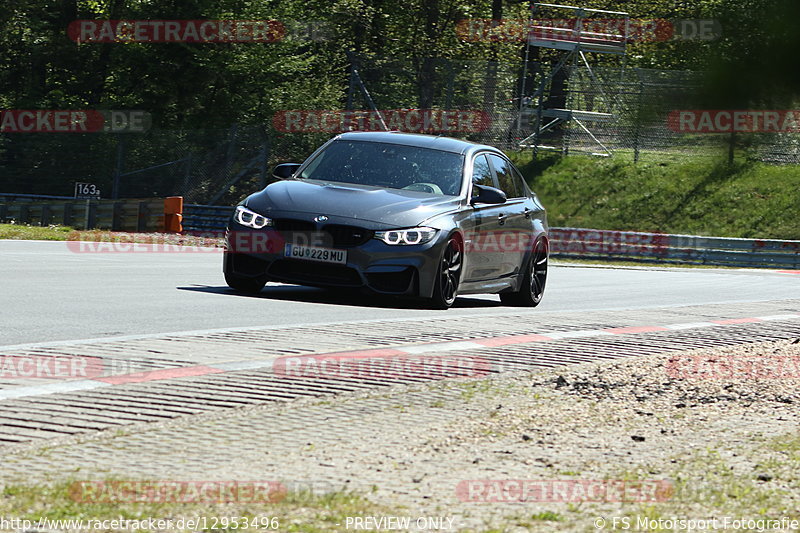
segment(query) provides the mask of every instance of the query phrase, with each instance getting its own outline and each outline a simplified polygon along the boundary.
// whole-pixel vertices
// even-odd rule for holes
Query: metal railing
[[[554,257],[586,259],[615,259],[665,263],[744,267],[800,269],[800,241],[786,240],[728,238],[685,235],[601,230],[574,228],[550,228],[551,250]]]
[[[636,232],[550,227],[551,251],[553,258],[563,258],[634,261],[662,263],[793,269],[800,268],[800,241],[787,241],[764,239],[747,239]],[[186,231],[206,232],[223,230],[232,211],[231,207],[187,205],[184,211],[183,226]]]
[[[233,212],[233,207],[227,206],[219,206],[192,204],[185,204],[184,209],[182,223],[184,231],[188,232],[197,233],[218,232],[224,230]]]
[[[800,241],[789,240],[728,238],[673,234],[552,227],[550,231],[551,253],[553,258],[612,260],[681,264],[786,269],[800,269]],[[49,197],[29,197],[20,202],[21,195],[0,195],[0,221],[9,220],[16,213],[18,222],[46,225],[56,218],[63,217],[66,221],[69,210],[74,220],[79,221],[91,218],[89,227],[124,229],[134,231],[156,231],[163,226],[163,200],[130,200],[126,201],[57,199]],[[185,203],[182,222],[184,233],[218,234],[225,229],[233,208],[229,206],[214,206]],[[27,219],[19,218],[22,213],[27,214]],[[10,203],[5,196],[14,196]]]
[[[126,231],[145,232],[164,231],[164,199],[137,199],[115,200],[81,199],[59,196],[0,194],[0,223],[10,222],[42,226],[57,224],[74,227],[78,229],[106,229],[114,231]]]

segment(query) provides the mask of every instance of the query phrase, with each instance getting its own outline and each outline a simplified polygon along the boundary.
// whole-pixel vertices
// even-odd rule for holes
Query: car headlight
[[[256,229],[260,229],[268,226],[272,226],[272,219],[263,216],[241,205],[236,207],[234,218],[236,222],[242,225]]]
[[[418,227],[414,228],[382,231],[377,231],[374,236],[389,245],[413,245],[424,244],[432,240],[438,230],[434,228],[426,227]]]

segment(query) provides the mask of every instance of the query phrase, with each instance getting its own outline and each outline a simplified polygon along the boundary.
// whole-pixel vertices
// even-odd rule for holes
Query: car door
[[[502,275],[509,275],[517,273],[522,267],[526,253],[532,244],[530,241],[532,224],[530,218],[532,206],[526,191],[510,161],[506,158],[496,154],[488,154],[488,158],[492,167],[497,180],[498,188],[506,194],[508,201],[502,205],[500,216],[500,246],[503,251],[503,258]]]
[[[503,276],[504,253],[498,242],[499,234],[502,228],[501,221],[505,211],[502,205],[497,205],[476,203],[471,206],[471,213],[465,235],[465,268],[464,281],[469,282],[493,280]],[[474,184],[497,187],[497,183],[486,153],[475,154],[472,164],[472,175],[470,188]]]

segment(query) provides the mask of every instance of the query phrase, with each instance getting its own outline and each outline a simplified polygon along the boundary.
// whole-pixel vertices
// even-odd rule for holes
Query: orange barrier
[[[167,197],[164,201],[164,231],[167,232],[181,233],[183,230],[182,225],[183,201],[183,197],[177,196],[173,197]]]

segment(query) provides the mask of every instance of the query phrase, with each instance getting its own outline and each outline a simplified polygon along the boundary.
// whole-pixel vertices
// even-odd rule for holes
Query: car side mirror
[[[301,165],[297,163],[286,163],[278,165],[274,168],[272,173],[275,178],[282,179],[287,179],[291,177],[297,170]]]
[[[477,184],[473,184],[473,193],[470,202],[473,205],[477,203],[492,204],[504,204],[507,200],[506,194],[502,191],[496,188]]]

